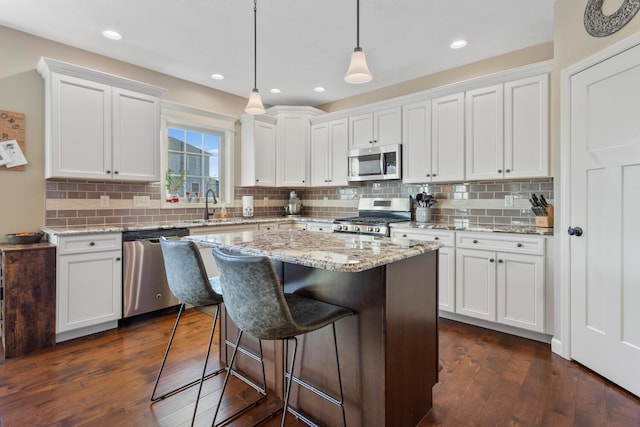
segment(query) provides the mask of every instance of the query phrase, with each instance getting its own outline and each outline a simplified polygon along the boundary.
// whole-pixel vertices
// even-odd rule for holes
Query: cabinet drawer
[[[442,243],[448,247],[453,247],[455,244],[455,232],[444,230],[427,230],[411,228],[398,228],[392,227],[391,233],[391,237],[409,238],[409,239],[425,241],[437,241]]]
[[[111,250],[116,250],[120,251],[122,248],[122,233],[98,233],[97,234],[68,236],[60,236],[57,241],[58,255],[97,252]]]
[[[502,234],[461,232],[456,233],[456,247],[461,248],[491,250],[536,255],[545,255],[545,240],[543,237],[523,236],[511,234],[509,235]]]

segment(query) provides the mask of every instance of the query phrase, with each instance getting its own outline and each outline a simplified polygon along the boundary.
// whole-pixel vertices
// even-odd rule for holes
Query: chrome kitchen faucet
[[[210,219],[215,213],[215,207],[213,207],[213,211],[209,213],[209,208],[208,204],[209,200],[209,193],[211,193],[213,197],[213,204],[217,204],[217,199],[215,193],[213,189],[208,189],[205,196],[205,201],[204,220],[206,221]]]

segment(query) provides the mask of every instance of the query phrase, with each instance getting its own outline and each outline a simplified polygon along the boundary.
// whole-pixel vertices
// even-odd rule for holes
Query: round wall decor
[[[613,34],[625,26],[634,16],[640,8],[640,0],[625,0],[618,10],[611,15],[605,16],[602,11],[603,0],[588,0],[585,10],[584,17],[584,25],[587,32],[594,37],[604,37]]]

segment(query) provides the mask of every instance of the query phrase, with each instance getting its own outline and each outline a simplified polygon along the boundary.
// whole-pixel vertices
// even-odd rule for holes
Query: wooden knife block
[[[547,216],[535,216],[535,223],[536,227],[550,228],[554,226],[554,209],[553,205],[549,204],[546,208]]]

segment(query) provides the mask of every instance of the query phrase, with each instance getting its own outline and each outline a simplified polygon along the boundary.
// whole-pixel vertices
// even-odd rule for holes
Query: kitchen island
[[[437,260],[440,243],[336,233],[312,233],[300,230],[274,230],[191,236],[185,237],[201,246],[217,247],[243,254],[269,256],[273,261],[286,291],[347,307],[357,314],[336,322],[347,421],[349,426],[415,426],[432,407],[432,389],[438,378],[438,330]],[[301,337],[299,346],[301,359],[296,363],[296,373],[332,394],[337,395],[337,379],[331,332],[328,327]],[[310,417],[327,425],[341,425],[341,414],[336,407],[295,386],[292,390],[291,403]],[[281,342],[264,342],[268,388],[282,396],[284,348]],[[223,339],[235,340],[237,329],[225,314],[221,329]],[[255,362],[239,360],[239,368],[252,377],[256,377],[259,370]],[[257,343],[244,342],[242,346],[257,348]],[[222,356],[225,360],[231,354],[228,348]]]

